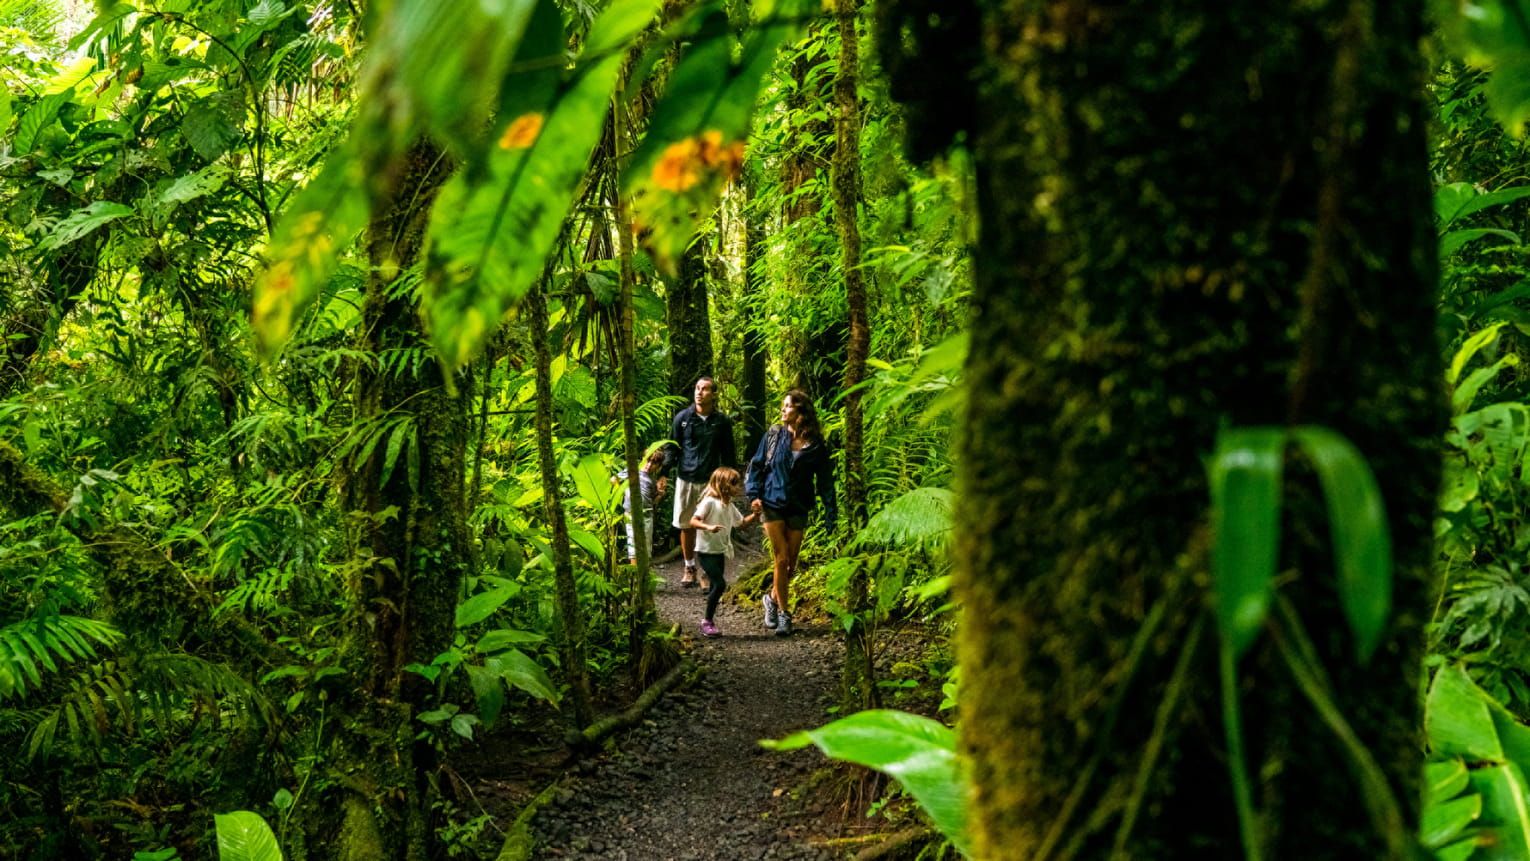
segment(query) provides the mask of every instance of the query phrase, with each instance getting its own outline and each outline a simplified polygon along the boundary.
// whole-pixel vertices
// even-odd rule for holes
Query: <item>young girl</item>
[[[724,575],[727,558],[733,555],[731,533],[733,528],[754,522],[759,515],[752,513],[746,517],[742,516],[732,503],[733,498],[742,492],[741,476],[737,470],[727,467],[720,467],[714,471],[689,523],[696,531],[696,557],[709,582],[704,619],[700,627],[703,636],[716,637],[721,634],[714,621],[715,610],[726,587]]]

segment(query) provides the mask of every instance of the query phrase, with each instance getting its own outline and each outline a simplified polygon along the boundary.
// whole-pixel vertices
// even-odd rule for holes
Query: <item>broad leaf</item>
[[[456,368],[470,360],[498,327],[505,312],[524,297],[540,274],[582,181],[600,135],[627,46],[653,17],[658,0],[615,0],[592,25],[581,60],[570,73],[563,70],[564,41],[556,10],[550,2],[540,3],[504,83],[496,138],[483,172],[458,174],[442,189],[434,209],[429,234],[425,311],[432,342],[446,366]]]
[[[230,813],[214,815],[220,861],[280,861],[283,857],[272,830],[258,814],[248,811],[235,811]]]
[[[339,252],[366,227],[369,214],[363,165],[353,153],[343,150],[332,155],[317,178],[302,190],[279,222],[267,254],[267,266],[255,280],[252,319],[260,346],[269,355],[279,349],[290,337],[297,320],[337,268]]]
[[[964,780],[955,747],[955,734],[942,724],[924,717],[894,710],[868,710],[854,714],[819,728],[798,733],[776,741],[761,741],[762,746],[777,750],[792,750],[815,744],[828,756],[874,769],[895,778],[925,811],[938,829],[964,854],[969,854],[965,829],[965,793]]]
[[[499,674],[510,685],[557,706],[560,700],[556,687],[541,666],[528,656],[516,649],[511,649],[505,652],[487,659],[486,665]]]
[[[52,232],[39,244],[43,250],[54,250],[74,242],[109,222],[133,214],[134,210],[130,206],[108,201],[96,201],[83,208],[76,210],[59,222]]]
[[[1440,258],[1446,258],[1467,244],[1476,240],[1488,237],[1496,237],[1517,244],[1521,241],[1519,236],[1511,231],[1493,228],[1474,228],[1450,231],[1440,238],[1439,253]]]
[[[1496,341],[1505,323],[1501,322],[1491,325],[1467,338],[1457,350],[1452,359],[1446,374],[1446,381],[1454,386],[1457,382],[1466,365],[1478,352]]]
[[[807,0],[757,0],[753,5],[754,21],[738,46],[723,0],[708,0],[695,14],[700,23],[692,44],[673,71],[665,95],[656,108],[643,141],[624,174],[623,188],[631,198],[634,224],[658,267],[670,273],[700,224],[711,215],[725,186],[739,176],[752,115],[762,86],[782,42],[794,36],[821,4]]]
[[[503,708],[505,701],[505,687],[500,674],[485,666],[465,665],[471,687],[474,691],[478,714],[485,725],[492,727]]]
[[[455,621],[457,627],[466,627],[485,620],[521,590],[519,586],[502,586],[473,596],[459,605],[456,610]]]
[[[1484,809],[1481,818],[1482,824],[1490,829],[1493,839],[1479,842],[1479,857],[1491,861],[1522,861],[1530,857],[1530,789],[1519,766],[1512,762],[1500,765],[1474,769],[1471,774],[1472,787],[1484,799]]]
[[[1495,724],[1486,702],[1463,668],[1454,663],[1438,669],[1427,693],[1425,713],[1425,732],[1432,754],[1437,757],[1460,756],[1470,761],[1481,760],[1503,761],[1505,754]]]
[[[1227,430],[1220,434],[1210,463],[1213,539],[1212,561],[1216,614],[1221,633],[1235,657],[1242,654],[1252,643],[1268,612],[1278,555],[1282,468],[1286,434],[1282,428],[1244,428]]]
[[[1360,660],[1368,660],[1379,644],[1389,614],[1392,583],[1392,561],[1390,535],[1384,504],[1375,477],[1363,456],[1347,439],[1330,429],[1314,426],[1294,428],[1293,437],[1316,469],[1324,493],[1333,545],[1341,606],[1356,638]]]
[[[1422,813],[1419,834],[1420,841],[1427,848],[1439,847],[1455,839],[1481,816],[1483,805],[1482,795],[1472,794],[1438,804],[1426,805]]]
[[[484,634],[476,645],[477,650],[484,653],[489,653],[505,649],[513,645],[526,644],[535,644],[545,641],[546,636],[538,633],[511,629],[497,629]]]

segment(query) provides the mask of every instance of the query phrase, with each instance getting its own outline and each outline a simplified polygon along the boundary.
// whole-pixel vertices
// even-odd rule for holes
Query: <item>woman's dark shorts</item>
[[[762,510],[762,521],[766,523],[777,522],[783,522],[788,530],[795,531],[805,531],[808,524],[808,516],[804,514],[789,514],[780,509],[764,506]]]

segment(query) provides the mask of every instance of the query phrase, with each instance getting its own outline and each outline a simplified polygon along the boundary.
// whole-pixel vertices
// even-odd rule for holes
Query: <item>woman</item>
[[[772,588],[764,597],[765,625],[774,629],[778,637],[793,634],[789,603],[789,590],[808,521],[820,497],[824,503],[826,528],[832,529],[837,516],[832,458],[823,437],[816,410],[805,392],[793,389],[782,400],[780,423],[767,430],[747,468],[746,491],[754,511],[760,513],[772,550],[774,565]]]

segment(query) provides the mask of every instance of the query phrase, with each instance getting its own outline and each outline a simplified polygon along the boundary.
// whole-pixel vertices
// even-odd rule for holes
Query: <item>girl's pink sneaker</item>
[[[711,638],[719,637],[721,632],[712,620],[705,620],[701,623],[700,630],[702,635]]]

